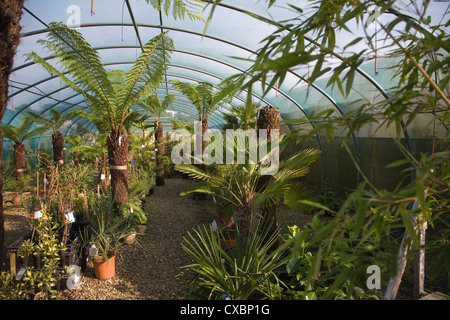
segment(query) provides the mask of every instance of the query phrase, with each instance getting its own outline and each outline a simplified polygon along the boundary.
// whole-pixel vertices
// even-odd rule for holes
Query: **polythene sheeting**
[[[16,124],[27,110],[39,111],[45,116],[52,107],[65,113],[78,108],[88,108],[83,97],[78,95],[38,65],[25,61],[24,54],[34,51],[51,62],[51,57],[36,41],[46,37],[46,24],[57,20],[75,27],[100,54],[104,63],[108,68],[128,71],[140,52],[140,45],[125,1],[119,0],[72,1],[50,0],[30,0],[25,2],[25,10],[21,21],[23,36],[15,58],[14,71],[10,77],[9,104],[2,122]],[[129,3],[143,44],[161,32],[161,28],[168,31],[175,44],[175,50],[170,61],[165,81],[157,92],[162,99],[169,92],[178,96],[171,109],[196,118],[196,109],[170,82],[175,79],[190,82],[207,81],[216,86],[224,79],[234,74],[243,72],[252,65],[246,58],[252,58],[261,45],[263,39],[276,29],[275,25],[256,19],[255,14],[273,21],[284,21],[297,15],[288,5],[289,1],[278,1],[269,9],[266,1],[254,0],[238,1],[224,0],[216,9],[212,20],[205,34],[203,21],[177,20],[170,16],[161,15],[144,0],[130,0]],[[301,118],[308,116],[311,112],[332,108],[338,113],[344,113],[362,103],[374,103],[386,98],[396,84],[391,68],[397,62],[379,57],[377,71],[370,56],[368,61],[359,68],[349,95],[344,97],[336,87],[327,87],[327,76],[310,85],[304,80],[312,66],[299,66],[289,73],[281,87],[274,88],[263,98],[259,85],[254,88],[254,102],[279,108],[284,119]],[[367,127],[357,132],[360,137],[391,137],[394,129],[377,130]],[[223,116],[232,105],[228,105],[211,116],[210,127],[220,127],[224,123]],[[424,127],[419,118],[411,131],[412,136],[428,137],[433,133]],[[354,34],[342,34],[337,37],[337,46],[342,47],[360,32],[356,24]],[[442,2],[430,2],[430,11],[439,13],[440,18],[447,5]],[[233,99],[232,104],[243,104],[246,98],[245,91]],[[65,127],[65,134],[79,121],[85,123],[84,119],[75,119]],[[297,7],[306,7],[308,1],[294,1]],[[206,6],[203,16],[207,18],[211,6]],[[379,19],[393,19],[386,14]],[[296,126],[283,127],[287,130]]]

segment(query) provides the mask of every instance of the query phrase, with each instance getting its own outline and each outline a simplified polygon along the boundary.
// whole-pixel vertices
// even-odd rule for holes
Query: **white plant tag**
[[[214,232],[217,231],[217,222],[214,220],[212,223],[212,228]]]
[[[35,211],[34,214],[34,219],[38,219],[42,217],[43,216],[41,211]]]
[[[122,138],[121,135],[118,140],[119,147],[120,145],[121,147],[121,142]]]
[[[20,281],[24,274],[26,270],[26,269],[22,267],[23,268],[20,268],[17,274],[15,279],[17,280],[15,281]]]
[[[91,247],[89,249],[89,256],[94,256],[98,255],[98,249],[95,245],[91,245]]]
[[[100,179],[103,180],[105,179],[105,174],[101,174]]]
[[[72,211],[70,212],[65,215],[66,219],[69,223],[71,223],[75,222],[74,213],[74,211]]]

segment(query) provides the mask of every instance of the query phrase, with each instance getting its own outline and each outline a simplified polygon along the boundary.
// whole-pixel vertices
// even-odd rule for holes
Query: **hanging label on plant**
[[[119,147],[120,145],[121,147],[121,142],[122,138],[121,135],[118,140]]]
[[[132,207],[130,205],[130,212],[133,213],[134,212]]]
[[[212,228],[215,233],[217,230],[217,222],[214,220],[212,223]]]
[[[15,279],[17,280],[15,281],[20,281],[24,274],[26,270],[26,269],[22,267],[23,268],[20,268],[17,274]]]
[[[66,219],[69,223],[71,223],[75,222],[74,213],[74,211],[70,211],[72,212],[69,212],[65,215]]]
[[[98,255],[98,249],[93,243],[89,249],[89,256],[94,256]]]
[[[102,173],[100,177],[101,180],[104,180],[105,178],[105,174]]]
[[[42,217],[43,216],[41,211],[35,211],[34,214],[34,219],[38,219]]]

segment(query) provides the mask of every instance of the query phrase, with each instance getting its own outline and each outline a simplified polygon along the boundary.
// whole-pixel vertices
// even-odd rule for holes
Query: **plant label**
[[[15,279],[17,280],[15,281],[20,281],[24,274],[26,270],[26,269],[22,267],[23,268],[20,268],[17,274]]]
[[[89,256],[93,256],[91,257],[98,255],[98,249],[95,245],[91,245],[91,247],[89,249]]]
[[[74,211],[70,211],[72,212],[68,212],[65,216],[66,220],[70,223],[71,223],[75,222]]]
[[[41,211],[35,211],[34,214],[34,219],[38,219],[42,217],[43,216]]]

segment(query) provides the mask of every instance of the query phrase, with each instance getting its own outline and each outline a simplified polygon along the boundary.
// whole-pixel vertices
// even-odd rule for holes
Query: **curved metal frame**
[[[161,25],[155,25],[136,23],[133,18],[133,24],[125,23],[107,23],[97,24],[93,23],[80,25],[82,27],[111,26],[133,26],[140,40],[137,26],[144,27],[159,28],[192,34],[217,40],[250,52],[255,54],[255,52],[240,45],[224,39],[190,30],[168,26],[164,26],[161,19]],[[238,11],[251,16],[257,16],[258,19],[277,26],[282,26],[282,24],[271,19],[258,14],[254,12],[221,2],[219,6]],[[364,71],[358,67],[354,69],[374,86],[385,98],[389,98],[387,92],[371,77]],[[319,93],[326,97],[339,113],[344,114],[342,110],[334,99],[322,89],[314,84],[310,84],[313,88],[319,91]],[[182,50],[177,51],[183,53],[190,54],[217,62],[239,70],[240,69],[226,62],[222,62],[214,58],[205,56],[200,54],[192,53]],[[295,99],[278,89],[278,92],[282,93],[290,101],[299,108],[306,117],[308,117],[308,113]],[[356,138],[353,134],[353,139],[355,143],[355,150],[358,162],[360,158],[359,153],[359,149]],[[46,30],[36,30],[27,33],[23,36],[28,36],[46,32]],[[403,127],[404,135],[411,150],[411,144],[407,129]],[[51,93],[41,98],[36,100],[29,105],[31,105],[52,94],[60,91],[62,88]],[[183,66],[171,65],[177,67],[182,67],[197,72],[201,71],[197,69]],[[51,79],[52,77],[40,81],[28,87],[35,86]],[[305,37],[306,40],[317,46],[318,44],[311,38]],[[303,81],[307,81],[305,78],[293,72],[290,72]],[[119,47],[101,47],[100,49],[110,49]],[[57,103],[56,105],[68,100],[74,96],[71,97]],[[15,70],[28,66],[25,64]],[[336,57],[342,59],[338,54],[334,53]],[[33,15],[37,19],[45,25],[40,19]],[[24,90],[14,93],[14,95],[18,94]],[[130,13],[132,16],[131,7],[129,7]],[[135,46],[123,46],[126,47],[137,47]],[[317,136],[320,145],[320,138]],[[10,121],[16,117],[14,115]],[[212,76],[216,75],[208,74]],[[128,0],[127,5],[129,6]],[[142,48],[142,43],[140,47]],[[74,106],[73,104],[70,108]]]

